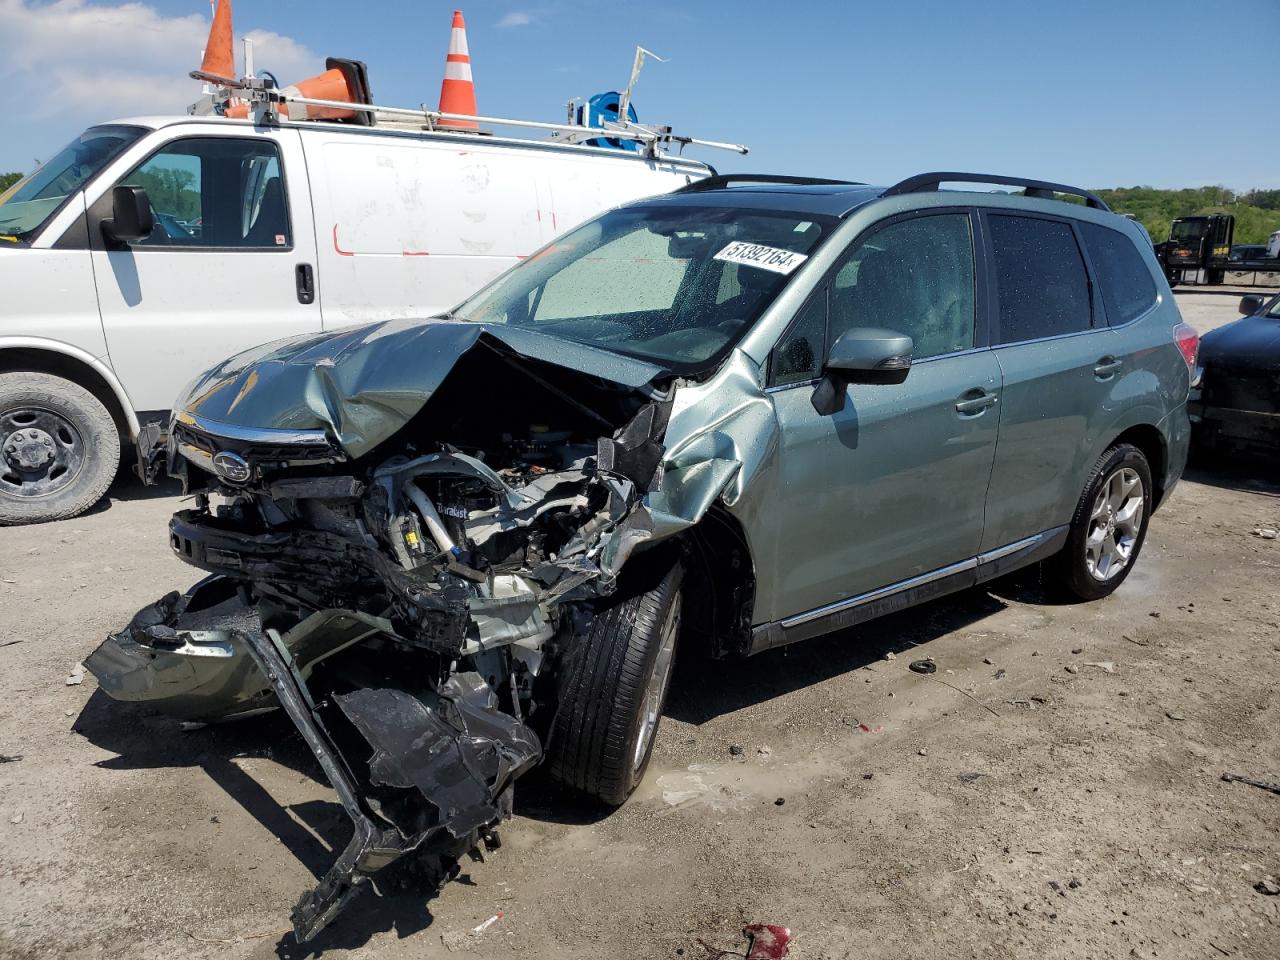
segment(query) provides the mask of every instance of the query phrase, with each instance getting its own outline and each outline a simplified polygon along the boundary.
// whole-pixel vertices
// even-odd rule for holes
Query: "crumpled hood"
[[[1280,368],[1280,319],[1251,315],[1204,334],[1201,340],[1199,360],[1202,365],[1217,366],[1244,366],[1262,369]]]
[[[439,319],[385,321],[324,334],[299,337],[263,345],[234,356],[201,375],[175,405],[176,411],[229,427],[290,430],[325,430],[350,457],[359,457],[396,432],[421,409],[463,355],[483,339],[495,349],[564,367],[632,388],[639,388],[666,372],[660,366],[514,326]],[[477,390],[502,389],[500,384],[476,384]]]

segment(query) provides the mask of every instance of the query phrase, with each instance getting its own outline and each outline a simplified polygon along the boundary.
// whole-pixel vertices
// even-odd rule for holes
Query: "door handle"
[[[955,403],[955,407],[958,413],[968,416],[979,415],[988,408],[995,405],[998,401],[997,394],[989,393],[978,388],[967,393]]]
[[[1118,371],[1123,365],[1123,361],[1116,357],[1108,355],[1101,358],[1096,362],[1094,369],[1095,376],[1101,379],[1107,379]]]
[[[304,263],[296,266],[295,272],[297,299],[302,304],[310,304],[314,302],[315,298],[314,274],[312,266]]]

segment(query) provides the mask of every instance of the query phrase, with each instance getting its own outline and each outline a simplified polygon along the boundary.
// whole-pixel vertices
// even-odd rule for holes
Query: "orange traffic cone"
[[[477,106],[463,15],[460,10],[455,10],[453,16],[450,43],[447,56],[439,103],[439,112],[476,116]],[[479,123],[472,121],[441,121],[441,126],[464,129],[478,129]]]
[[[233,83],[236,78],[234,53],[231,0],[218,0],[201,67],[190,74],[191,78],[221,85]]]

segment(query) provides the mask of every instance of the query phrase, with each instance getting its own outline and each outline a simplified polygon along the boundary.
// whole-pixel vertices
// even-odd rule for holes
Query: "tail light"
[[[1184,358],[1189,370],[1194,374],[1196,365],[1199,345],[1199,335],[1191,326],[1185,323],[1181,323],[1173,329],[1173,338]]]

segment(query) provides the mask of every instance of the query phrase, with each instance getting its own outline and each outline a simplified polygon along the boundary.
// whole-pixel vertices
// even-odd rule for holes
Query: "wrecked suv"
[[[148,607],[87,661],[111,697],[151,703],[184,720],[219,720],[285,708],[356,826],[349,847],[293,914],[298,937],[307,938],[396,861],[447,861],[510,811],[514,779],[541,762],[552,779],[616,806],[636,787],[649,760],[677,649],[744,655],[822,634],[1045,560],[1047,575],[1079,598],[1102,598],[1122,582],[1138,558],[1150,515],[1182,473],[1188,437],[1186,402],[1197,346],[1140,231],[1085,191],[1020,179],[1023,195],[939,192],[940,182],[993,178],[933,173],[887,188],[794,178],[718,177],[610,212],[554,242],[440,319],[383,323],[266,345],[214,367],[186,390],[156,455],[195,497],[170,523],[171,549],[209,577]],[[1055,191],[1080,195],[1085,206],[1055,200]]]

